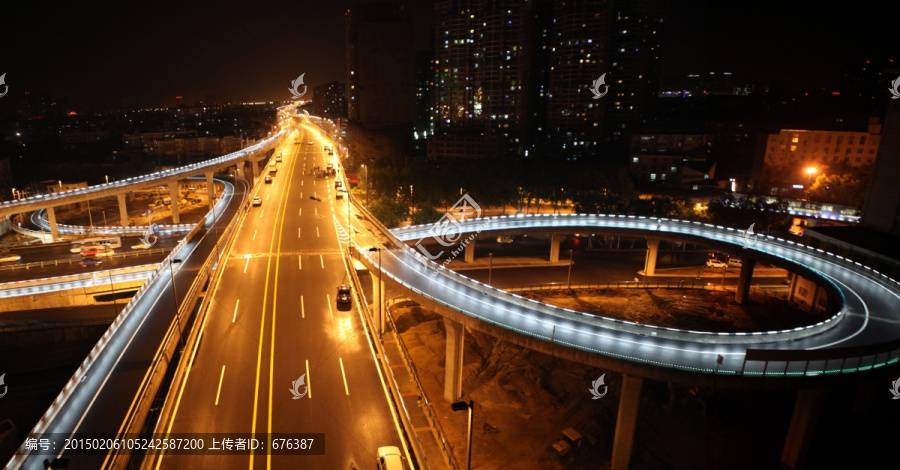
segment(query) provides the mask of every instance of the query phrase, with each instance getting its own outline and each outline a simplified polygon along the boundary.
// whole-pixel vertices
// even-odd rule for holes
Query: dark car
[[[85,267],[98,265],[102,264],[102,260],[98,258],[94,257],[87,257],[83,259],[82,259],[79,264]]]
[[[272,183],[272,177],[270,175],[266,175],[265,179],[265,183],[268,184]]]
[[[350,310],[352,304],[351,291],[351,286],[347,285],[341,285],[338,287],[337,298],[337,305],[339,311],[346,311]]]

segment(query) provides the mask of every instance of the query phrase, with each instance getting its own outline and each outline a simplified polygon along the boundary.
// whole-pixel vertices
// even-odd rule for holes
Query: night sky
[[[0,56],[0,74],[5,72],[11,95],[23,91],[66,99],[73,110],[173,105],[175,95],[183,95],[188,104],[213,94],[218,102],[288,100],[290,81],[303,72],[308,88],[333,80],[345,81],[345,12],[353,2],[341,1],[280,1],[267,3],[95,2],[72,2],[59,7],[37,1],[3,5]],[[840,9],[823,2],[752,2],[714,1],[706,2],[668,2],[662,74],[682,74],[699,71],[727,71],[765,83],[789,80],[814,88],[839,86],[847,60],[900,54],[900,7],[876,3],[862,7],[849,3]],[[432,4],[431,0],[407,1],[415,22],[416,49],[427,48],[431,32]],[[0,108],[10,105],[10,100],[0,100]]]

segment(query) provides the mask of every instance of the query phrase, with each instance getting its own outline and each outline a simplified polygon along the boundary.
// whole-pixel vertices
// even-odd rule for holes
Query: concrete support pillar
[[[550,257],[549,260],[551,262],[559,262],[559,256],[560,244],[563,235],[558,233],[553,233],[551,236]]]
[[[47,210],[48,218],[50,226],[51,234],[52,238],[54,242],[59,240],[58,227],[55,214],[55,209],[52,207],[48,207]]]
[[[129,224],[129,220],[126,202],[126,193],[118,193],[116,194],[120,216],[120,225],[123,227],[127,227]]]
[[[802,389],[797,391],[797,396],[793,413],[787,434],[781,458],[781,462],[784,467],[790,469],[797,469],[802,466],[811,440],[821,406],[825,399],[826,391],[822,389]]]
[[[742,260],[742,264],[735,294],[735,303],[742,304],[749,296],[752,278],[756,263],[755,259],[744,257]]]
[[[659,238],[649,237],[647,239],[647,249],[645,261],[645,276],[654,276],[658,255],[658,251],[660,240]]]
[[[373,308],[372,312],[374,317],[373,319],[379,338],[382,337],[385,328],[386,316],[383,309],[384,305],[384,283],[379,281],[379,277],[377,271],[371,274],[373,285]]]
[[[811,307],[810,311],[814,312],[818,311],[818,307],[821,296],[826,295],[826,291],[816,284]]]
[[[135,198],[135,193],[134,191],[131,191],[127,192],[127,201],[130,202],[134,202]]]
[[[181,198],[180,193],[180,189],[178,181],[173,181],[168,184],[171,203],[172,221],[173,224],[180,224],[180,216],[178,207],[178,203]]]
[[[464,327],[463,325],[448,318],[444,317],[444,321],[446,333],[445,376],[444,399],[451,403],[457,401],[462,395],[462,379],[463,363],[464,341]]]
[[[210,209],[212,209],[215,203],[215,189],[213,177],[213,172],[205,172],[207,191],[208,201]]]
[[[476,240],[473,238],[465,248],[464,251],[464,262],[469,263],[474,262],[475,256],[475,248]]]
[[[244,165],[242,161],[241,163],[237,164],[236,167],[236,171],[235,173],[238,178],[244,178]]]
[[[641,396],[643,379],[625,374],[623,380],[620,397],[619,406],[614,438],[611,466],[612,470],[625,470],[629,468]]]
[[[255,160],[251,155],[247,160],[250,166],[251,170],[251,186],[253,183],[254,185],[257,178],[258,170],[257,166],[257,162]]]
[[[791,281],[788,298],[788,302],[793,302],[797,288],[799,277],[796,273],[790,273],[790,281]]]

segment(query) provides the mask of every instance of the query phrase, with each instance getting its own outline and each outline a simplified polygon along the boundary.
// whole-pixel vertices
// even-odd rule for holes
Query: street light
[[[366,201],[366,207],[370,206],[369,205],[369,190],[368,188],[369,184],[368,170],[368,166],[364,164],[362,164],[362,165],[365,170],[365,175],[366,183],[365,181]]]
[[[170,258],[170,273],[172,284],[174,303],[175,301],[175,311],[177,320],[179,336],[179,341],[181,350],[185,349],[184,348],[183,336],[179,308],[179,303],[178,301],[174,275],[173,264],[183,262],[179,259]]]
[[[471,460],[472,446],[473,426],[474,404],[472,400],[467,403],[463,401],[453,403],[451,406],[453,411],[468,411],[468,436],[467,459],[467,469],[471,470]]]

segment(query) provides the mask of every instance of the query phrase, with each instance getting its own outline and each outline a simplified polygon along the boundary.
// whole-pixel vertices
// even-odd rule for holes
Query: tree
[[[861,207],[867,190],[867,183],[864,178],[859,178],[852,173],[846,173],[842,174],[824,174],[818,176],[809,191],[810,198],[817,201],[841,204],[859,207]]]
[[[398,201],[392,197],[381,196],[374,200],[369,207],[369,211],[388,228],[394,228],[399,226],[400,222],[406,218],[408,214],[408,207],[405,203]]]

